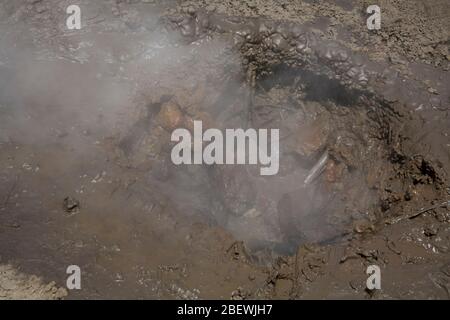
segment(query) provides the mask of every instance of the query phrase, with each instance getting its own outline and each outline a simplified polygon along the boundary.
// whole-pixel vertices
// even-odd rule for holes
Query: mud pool
[[[42,0],[31,3],[19,0],[0,3],[0,298],[30,296],[29,287],[41,288],[44,298],[158,298],[181,299],[218,298],[450,298],[449,250],[450,238],[448,202],[450,198],[449,103],[448,45],[440,39],[441,18],[421,29],[431,40],[430,49],[423,51],[396,29],[396,23],[408,23],[409,7],[395,1],[386,19],[387,33],[370,33],[359,26],[364,1],[345,1],[345,5],[305,1],[288,3],[278,9],[272,0],[252,7],[235,0],[225,4],[213,1],[207,6],[198,1],[82,1],[84,25],[80,31],[66,31],[64,21],[65,1]],[[262,165],[174,165],[171,158],[173,130],[183,128],[194,134],[194,121],[201,121],[204,129],[279,129],[279,169],[276,175],[261,176]],[[380,294],[365,291],[365,267],[370,264],[381,265],[385,286]],[[83,291],[65,291],[66,266],[78,264],[83,272]],[[420,15],[434,12],[417,5]]]

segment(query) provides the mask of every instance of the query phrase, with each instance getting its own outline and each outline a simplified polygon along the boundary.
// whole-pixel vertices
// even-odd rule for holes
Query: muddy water
[[[103,3],[87,14],[94,22],[80,34],[52,30],[49,17],[20,9],[23,21],[14,27],[2,25],[0,81],[1,205],[0,225],[1,261],[13,263],[25,272],[39,275],[64,287],[66,265],[77,264],[83,269],[83,291],[70,293],[73,298],[200,298],[246,297],[246,290],[254,297],[298,297],[300,290],[299,264],[308,283],[322,273],[341,272],[343,286],[349,281],[347,268],[360,271],[359,259],[352,265],[354,256],[365,259],[363,263],[390,260],[402,267],[403,260],[415,265],[420,254],[440,265],[447,258],[448,228],[428,222],[429,247],[422,251],[421,227],[398,227],[394,233],[381,234],[373,241],[361,241],[357,236],[373,232],[387,219],[400,218],[446,196],[447,178],[422,149],[412,149],[408,142],[420,120],[401,105],[412,97],[410,84],[364,58],[319,35],[310,25],[282,23],[268,19],[247,19],[206,12],[168,14],[159,20],[164,5],[126,7],[117,20],[110,13],[97,21],[97,11],[108,5]],[[193,120],[202,120],[208,128],[279,128],[281,138],[280,173],[274,177],[259,177],[259,168],[248,166],[173,166],[170,160],[170,132],[178,126],[190,129]],[[383,258],[371,252],[373,246],[384,244],[383,237],[392,237],[405,231],[404,239],[418,239],[420,250],[407,244],[402,247],[405,257],[387,240]],[[319,175],[308,185],[303,182],[325,152],[329,155]],[[429,272],[438,284],[445,280],[445,271],[431,270],[431,262],[420,269],[421,278]],[[306,295],[323,297],[329,282],[325,276]],[[63,205],[67,196],[79,200],[79,207],[72,211]],[[37,38],[17,36],[21,30],[32,30]],[[312,247],[296,250],[305,243],[321,244],[326,249]],[[437,207],[436,217],[445,222],[444,208]],[[389,86],[389,100],[382,96]],[[48,9],[50,17],[59,16]],[[347,246],[354,251],[342,252]],[[432,256],[435,250],[443,256]]]

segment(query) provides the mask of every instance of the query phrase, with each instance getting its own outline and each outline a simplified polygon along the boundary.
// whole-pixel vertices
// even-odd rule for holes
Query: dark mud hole
[[[330,243],[343,240],[354,232],[373,231],[387,219],[389,210],[413,199],[420,201],[436,195],[442,182],[432,166],[421,155],[409,156],[403,145],[405,132],[414,125],[414,119],[405,113],[402,105],[387,101],[372,92],[350,82],[346,85],[337,77],[333,78],[324,73],[320,60],[313,62],[284,62],[286,57],[281,50],[269,51],[270,55],[248,53],[268,50],[260,43],[247,42],[214,62],[214,71],[208,71],[210,65],[199,62],[198,69],[205,73],[188,89],[174,85],[159,96],[141,104],[138,119],[127,133],[118,138],[119,152],[129,166],[142,169],[147,186],[141,192],[143,196],[169,205],[177,214],[194,220],[224,227],[256,253],[271,251],[280,254],[292,254],[301,243]],[[257,166],[243,165],[208,166],[204,165],[171,165],[171,131],[181,126],[191,130],[193,120],[202,120],[206,128],[280,129],[280,170],[276,176],[261,177]],[[305,179],[315,168],[319,168],[310,183],[304,184]],[[337,51],[338,61],[348,61],[346,53]]]

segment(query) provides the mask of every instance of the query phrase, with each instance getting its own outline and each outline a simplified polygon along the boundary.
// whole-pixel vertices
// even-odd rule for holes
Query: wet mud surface
[[[115,1],[81,2],[84,25],[78,32],[65,29],[65,1],[5,1],[0,7],[0,298],[50,298],[243,299],[362,298],[389,299],[450,299],[450,214],[449,63],[448,40],[450,8],[444,0],[380,3],[386,10],[381,31],[367,31],[364,1],[227,1]],[[192,131],[194,121],[202,120],[204,128],[280,129],[280,159],[278,175],[261,177],[259,165],[174,165],[171,161],[171,132],[179,127]],[[64,291],[67,265],[79,265],[82,271],[82,290]],[[375,263],[382,271],[382,291],[366,291],[366,267]]]

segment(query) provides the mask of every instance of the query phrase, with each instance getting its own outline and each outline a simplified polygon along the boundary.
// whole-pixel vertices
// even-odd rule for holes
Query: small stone
[[[437,235],[438,231],[437,227],[433,225],[429,226],[427,226],[425,227],[423,232],[425,236],[430,237]]]
[[[196,10],[193,6],[189,6],[186,10],[187,13],[192,15],[196,13]]]
[[[428,92],[432,94],[436,94],[437,96],[438,92],[437,89],[433,88],[434,87],[429,87],[427,90]]]
[[[183,122],[183,116],[180,109],[176,103],[172,102],[168,102],[162,106],[160,111],[158,115],[158,119],[161,126],[165,129],[171,131],[180,127],[180,126]]]
[[[362,220],[358,220],[354,221],[353,226],[354,231],[357,233],[362,233],[371,232],[375,230],[374,224],[370,222],[371,221],[364,219],[360,219]]]
[[[71,197],[66,197],[63,202],[63,207],[66,212],[71,213],[75,213],[79,211],[80,205],[79,201]]]

